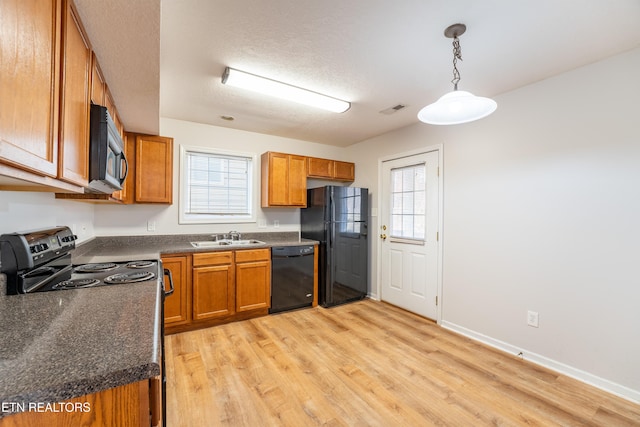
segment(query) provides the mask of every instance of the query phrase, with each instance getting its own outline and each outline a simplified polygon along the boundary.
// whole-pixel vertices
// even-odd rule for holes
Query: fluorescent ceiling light
[[[252,74],[228,67],[227,67],[222,77],[222,83],[228,85],[250,90],[267,95],[303,104],[327,110],[332,112],[341,113],[346,111],[351,107],[351,103],[318,93]]]

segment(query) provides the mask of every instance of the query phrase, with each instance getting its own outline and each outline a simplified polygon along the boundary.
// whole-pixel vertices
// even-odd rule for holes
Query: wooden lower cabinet
[[[190,270],[191,268],[190,257],[185,255],[177,255],[175,256],[163,256],[162,261],[163,267],[171,271],[174,289],[173,293],[165,298],[164,315],[165,326],[178,325],[184,324],[189,322],[190,318],[189,314],[188,283],[190,279]],[[168,280],[165,280],[165,291],[169,291],[169,285]]]
[[[199,253],[193,255],[193,276],[192,280],[193,292],[193,320],[203,320],[231,316],[235,311],[235,283],[232,252],[219,252],[215,253]]]
[[[259,309],[268,309],[270,306],[271,271],[270,254],[270,250],[266,249],[260,249],[256,250],[245,250],[236,252],[236,311],[241,312]]]
[[[137,382],[52,404],[52,408],[58,410],[43,412],[29,411],[13,414],[0,419],[0,427],[39,427],[43,426],[52,427],[84,426],[99,427],[115,426],[122,427],[148,427],[152,425],[152,420],[161,419],[161,412],[157,414],[158,406],[150,402],[156,401],[157,396],[151,396],[151,379]]]
[[[190,254],[170,254],[162,257],[163,266],[172,272],[174,284],[174,293],[165,300],[165,333],[169,334],[211,326],[268,314],[270,304],[271,272],[270,249],[254,249],[248,250],[205,252]]]

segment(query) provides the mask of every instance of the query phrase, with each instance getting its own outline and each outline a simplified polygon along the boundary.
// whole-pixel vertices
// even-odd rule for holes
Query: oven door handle
[[[169,283],[170,289],[167,291],[165,291],[165,297],[172,295],[174,292],[174,286],[172,276],[172,274],[170,270],[166,268],[164,268],[164,275],[169,277]]]

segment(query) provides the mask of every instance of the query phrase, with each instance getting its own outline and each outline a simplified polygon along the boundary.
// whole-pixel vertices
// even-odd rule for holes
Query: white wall
[[[20,192],[0,191],[0,234],[63,225],[70,226],[81,242],[94,237],[93,223],[94,219],[94,208],[93,204],[62,200],[56,200],[54,193]]]
[[[367,181],[377,204],[378,158],[436,144],[444,144],[444,219],[443,324],[511,351],[523,351],[526,357],[640,401],[640,242],[640,131],[637,100],[640,96],[640,48],[564,74],[496,97],[498,109],[494,115],[478,122],[452,127],[439,127],[419,124],[348,147],[356,161],[357,179]],[[539,312],[540,325],[538,329],[526,325],[527,309]],[[375,289],[377,264],[374,255],[372,270]]]
[[[258,228],[258,223],[218,224],[206,224],[202,225],[178,223],[179,205],[179,145],[209,147],[255,154],[259,157],[265,151],[274,151],[328,158],[344,158],[343,148],[272,136],[171,119],[162,118],[160,124],[160,134],[174,138],[174,177],[173,186],[174,202],[171,206],[163,205],[105,205],[96,209],[95,220],[96,235],[137,235],[193,233],[220,233],[235,230],[242,232],[262,231],[266,232],[281,231],[299,231],[299,209],[285,208],[258,208],[257,220],[266,219],[267,228]],[[146,230],[148,221],[156,221],[156,230],[152,232]],[[279,228],[274,228],[274,221],[279,221]]]

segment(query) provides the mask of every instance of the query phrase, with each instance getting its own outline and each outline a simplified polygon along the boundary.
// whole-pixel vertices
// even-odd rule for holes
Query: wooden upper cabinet
[[[355,167],[354,163],[319,158],[311,157],[307,157],[307,177],[314,178],[343,181],[354,181],[355,177]]]
[[[334,161],[333,178],[334,180],[351,181],[355,181],[355,167],[354,163],[338,161]]]
[[[108,85],[105,84],[105,104],[104,104],[107,108],[116,127],[119,133],[123,137],[124,135],[124,127],[121,120],[114,101],[110,91]]]
[[[262,192],[261,203],[262,207],[306,207],[306,157],[288,154],[271,152],[263,153],[261,158]]]
[[[0,50],[1,54],[0,67],[0,162],[45,176],[56,177],[58,170],[58,131],[60,64],[60,45],[62,6],[62,0],[17,0],[9,1],[1,0],[0,5]]]
[[[306,182],[306,158],[302,156],[290,155],[289,158],[289,201],[292,206],[306,207],[306,193],[307,189]]]
[[[141,135],[136,135],[135,173],[135,203],[161,203],[172,204],[173,176],[173,139],[168,137]]]
[[[92,53],[92,62],[91,85],[91,102],[97,105],[105,106],[105,90],[106,84],[95,53]]]
[[[307,176],[314,178],[322,178],[331,179],[333,174],[334,165],[334,161],[320,158],[308,157],[307,160]]]
[[[58,174],[59,179],[82,186],[88,186],[89,164],[89,124],[91,73],[91,46],[80,21],[76,8],[71,1],[67,0],[64,4],[62,27],[63,31],[62,43],[63,49],[61,108],[60,115],[59,163]]]

